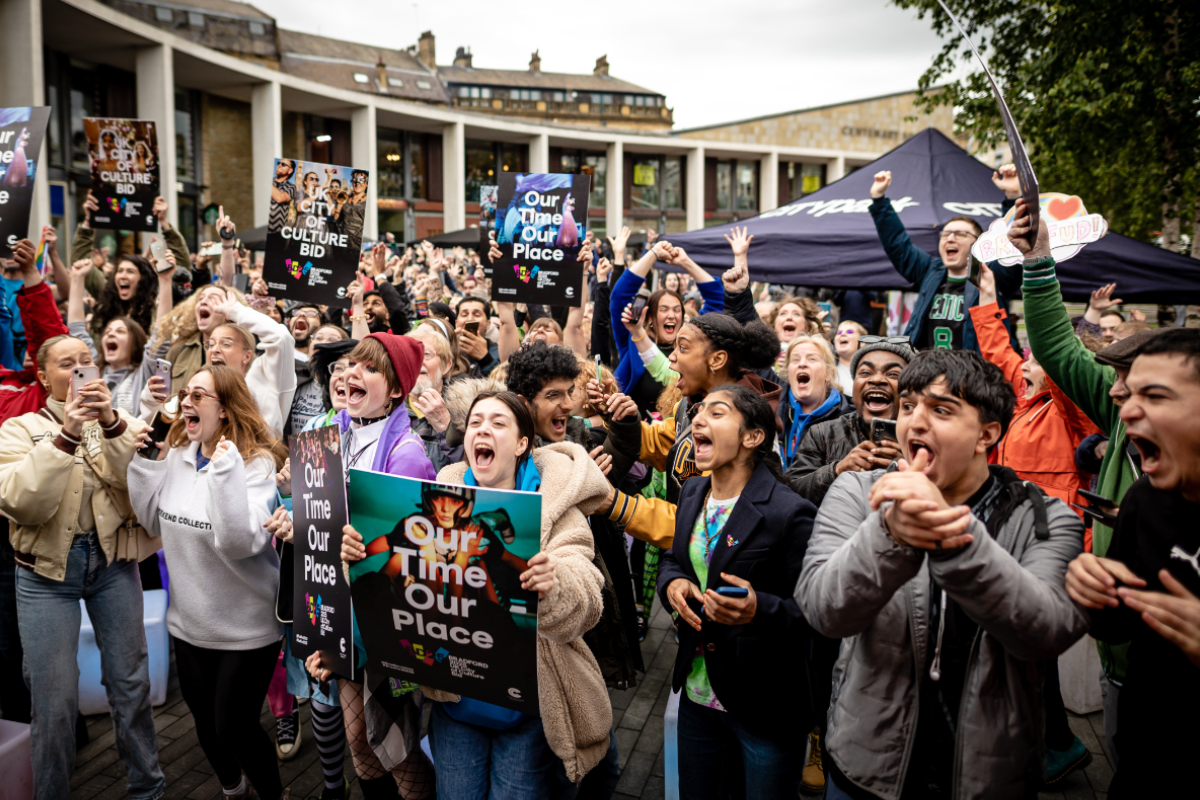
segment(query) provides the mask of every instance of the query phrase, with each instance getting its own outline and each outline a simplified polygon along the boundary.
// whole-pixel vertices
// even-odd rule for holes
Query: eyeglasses
[[[335,362],[327,366],[329,374],[334,377],[343,375],[349,368],[348,364],[341,362]]]
[[[867,345],[884,343],[887,344],[911,346],[911,342],[910,337],[905,336],[885,337],[874,335],[859,336],[859,348]]]
[[[562,401],[564,397],[573,400],[576,392],[576,387],[573,386],[565,392],[558,390],[550,390],[541,398],[551,403],[558,403]]]
[[[235,340],[228,338],[224,338],[220,340],[212,339],[208,342],[207,349],[212,350],[219,348],[225,349],[234,347],[236,344]]]
[[[300,316],[304,316],[313,319],[320,319],[320,313],[314,309],[300,309],[295,311],[291,314],[291,318],[294,319]]]
[[[970,239],[976,239],[977,235],[972,232],[951,230],[949,231],[941,231],[939,234],[939,239],[944,240],[952,237],[965,240]]]
[[[178,401],[181,407],[184,398],[190,398],[194,406],[198,405],[203,398],[219,399],[216,396],[199,389],[196,389],[189,392],[186,388],[178,391]]]

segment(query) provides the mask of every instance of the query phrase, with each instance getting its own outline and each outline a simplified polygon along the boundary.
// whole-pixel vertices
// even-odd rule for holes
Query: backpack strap
[[[1040,487],[1028,481],[1023,481],[1025,497],[1030,501],[1034,512],[1035,534],[1037,539],[1044,541],[1050,539],[1050,533],[1048,523],[1048,513],[1046,507],[1044,495]]]

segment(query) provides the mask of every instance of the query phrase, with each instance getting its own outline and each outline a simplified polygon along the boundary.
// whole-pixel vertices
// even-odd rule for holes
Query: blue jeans
[[[690,700],[684,692],[680,702],[678,732],[678,759],[680,797],[690,800],[719,800],[731,787],[730,780],[740,759],[744,766],[745,798],[795,798],[798,794],[803,762],[805,731],[771,737],[748,728],[729,713],[701,706]]]
[[[429,740],[437,775],[437,796],[457,800],[570,800],[576,796],[577,787],[567,779],[563,762],[550,750],[540,718],[530,717],[509,730],[501,731],[459,722],[446,713],[441,703],[434,702],[429,731]]]
[[[77,658],[81,618],[79,600],[84,599],[101,653],[102,677],[111,710],[116,746],[127,771],[129,795],[136,800],[149,800],[165,794],[165,782],[157,759],[157,739],[150,701],[147,642],[144,634],[142,591],[136,562],[107,562],[94,533],[76,536],[70,549],[63,581],[55,581],[23,568],[17,568],[18,619],[24,650],[24,673],[32,695],[31,741],[35,796],[39,800],[58,800],[70,796],[69,784],[75,761],[74,727],[77,713],[79,674]]]

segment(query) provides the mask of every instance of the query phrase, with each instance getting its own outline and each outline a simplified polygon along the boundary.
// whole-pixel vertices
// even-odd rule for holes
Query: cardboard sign
[[[499,301],[579,307],[585,303],[585,265],[577,260],[585,235],[591,177],[585,174],[502,173],[500,177],[496,209],[496,239],[502,254],[493,266],[493,299]]]
[[[348,308],[352,305],[346,289],[356,276],[363,233],[369,175],[367,170],[287,159],[275,159],[263,274],[271,295],[283,299]]]
[[[84,126],[91,166],[91,188],[100,208],[91,214],[90,224],[93,228],[138,232],[159,232],[159,223],[152,213],[153,202],[160,193],[158,151],[155,121],[112,118],[84,118]]]
[[[1103,238],[1108,229],[1106,221],[1098,214],[1089,214],[1078,196],[1070,196],[1060,193],[1042,193],[1039,198],[1041,224],[1046,226],[1053,258],[1060,263],[1074,257],[1085,245]],[[984,262],[997,261],[1006,267],[1021,263],[1025,256],[1009,242],[1007,233],[1015,216],[1015,209],[1010,209],[1007,215],[994,221],[972,246],[971,253],[977,259]]]
[[[442,484],[360,470],[351,470],[350,499],[352,522],[362,536],[369,556],[350,567],[355,611],[367,658],[366,669],[383,671],[391,682],[417,683],[522,712],[538,714],[537,667],[537,593],[521,589],[520,576],[528,559],[540,551],[541,503],[538,494]]]
[[[1030,217],[1030,231],[1024,236],[1032,245],[1036,240],[1039,223],[1039,185],[1027,152],[1003,95],[981,54],[975,46],[963,25],[942,0],[938,0],[939,4],[951,19],[969,45],[983,69],[996,99],[1009,143],[1021,190],[1021,194]]]
[[[294,555],[292,653],[303,660],[319,650],[324,665],[340,676],[351,678],[354,674],[351,588],[345,581],[340,554],[344,526],[348,521],[340,432],[336,424],[293,435],[290,439],[293,497],[292,502]]]
[[[40,166],[38,159],[50,114],[49,107],[17,107],[0,109],[0,256],[11,257],[13,247],[18,240],[28,237],[32,197],[37,170]]]
[[[485,277],[491,281],[493,266],[489,255],[490,245],[489,235],[496,231],[496,209],[498,186],[492,185],[485,185],[480,187],[480,218],[479,225],[480,241],[479,250],[480,262],[484,268]]]

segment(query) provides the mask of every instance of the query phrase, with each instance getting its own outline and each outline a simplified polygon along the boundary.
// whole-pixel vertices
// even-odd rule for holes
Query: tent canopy
[[[873,162],[822,189],[776,209],[742,221],[664,237],[675,245],[682,246],[693,260],[714,272],[732,267],[732,253],[724,237],[734,225],[745,226],[754,237],[749,253],[751,278],[780,284],[819,287],[870,289],[912,289],[893,268],[882,247],[868,209],[874,173],[889,169],[894,177],[888,194],[915,245],[936,256],[939,227],[955,215],[971,216],[986,229],[1000,213],[1003,195],[991,182],[992,171],[936,129],[927,128]],[[1110,232],[1103,240],[1090,244],[1056,269],[1066,298],[1083,301],[1101,284],[1117,282],[1116,294],[1127,301],[1172,303],[1200,302],[1200,261]]]

